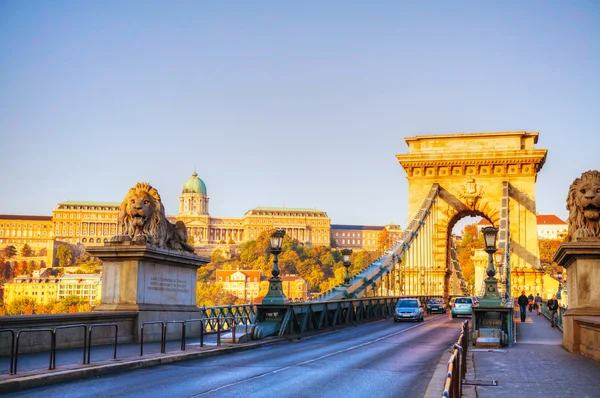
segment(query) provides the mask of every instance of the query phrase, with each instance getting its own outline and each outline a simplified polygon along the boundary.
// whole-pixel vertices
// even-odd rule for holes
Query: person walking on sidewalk
[[[537,315],[540,315],[541,306],[542,304],[542,299],[538,292],[534,300],[534,305],[537,310]]]
[[[526,311],[529,300],[527,296],[525,295],[525,291],[523,290],[521,294],[518,298],[517,302],[519,306],[520,310],[520,314],[521,322],[524,323],[526,319]]]
[[[547,301],[547,307],[550,313],[551,327],[559,326],[557,324],[557,320],[558,302],[556,298],[556,295],[553,295],[551,299]]]
[[[530,292],[530,295],[528,297],[528,306],[529,312],[532,312],[534,303],[534,298],[532,294]]]

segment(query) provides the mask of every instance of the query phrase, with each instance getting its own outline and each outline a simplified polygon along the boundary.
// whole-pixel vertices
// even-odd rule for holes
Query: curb
[[[447,378],[448,364],[453,351],[453,345],[445,350],[440,359],[436,367],[432,377],[428,385],[427,389],[425,393],[424,398],[440,398],[443,392],[446,378]]]

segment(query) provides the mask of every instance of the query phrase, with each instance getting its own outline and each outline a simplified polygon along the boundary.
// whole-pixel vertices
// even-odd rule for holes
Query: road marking
[[[287,366],[244,379],[221,386],[205,392],[190,396],[190,398],[199,397],[212,393],[250,381],[256,380],[267,376],[276,374],[292,368],[315,362],[338,354],[343,353],[375,343],[383,340],[409,331],[416,328],[440,319],[446,319],[448,318],[436,317],[435,319],[426,321],[396,332],[383,336],[379,338],[340,350],[292,365]]]

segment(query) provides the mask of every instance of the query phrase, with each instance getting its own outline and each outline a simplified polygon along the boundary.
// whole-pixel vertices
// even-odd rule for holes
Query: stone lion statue
[[[567,199],[567,205],[566,207],[569,212],[567,241],[600,240],[600,172],[596,170],[584,172],[580,178],[576,178],[570,187]]]
[[[143,245],[148,244],[152,246],[165,249],[194,252],[194,248],[187,243],[187,231],[183,221],[177,221],[174,225],[168,221],[165,214],[165,210],[158,191],[147,182],[139,182],[129,190],[119,209],[118,228],[121,234],[112,238],[112,242],[121,242],[130,241],[134,243]]]

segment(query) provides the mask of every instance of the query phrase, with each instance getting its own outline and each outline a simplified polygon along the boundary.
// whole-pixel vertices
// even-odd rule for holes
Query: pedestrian
[[[518,298],[517,302],[519,306],[520,310],[520,314],[521,322],[524,323],[526,319],[526,309],[529,301],[527,296],[525,295],[525,291],[523,290],[521,294]]]
[[[558,302],[556,298],[556,295],[554,294],[551,299],[547,301],[547,307],[550,313],[551,327],[553,327],[557,326],[557,320]]]
[[[529,312],[532,312],[534,302],[534,298],[532,294],[530,292],[530,295],[528,297],[528,304]]]
[[[534,306],[535,306],[537,311],[537,315],[540,315],[541,306],[542,304],[542,299],[538,292],[534,300]]]

